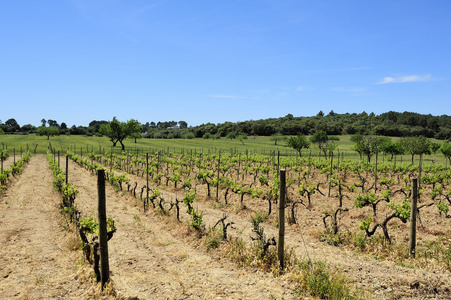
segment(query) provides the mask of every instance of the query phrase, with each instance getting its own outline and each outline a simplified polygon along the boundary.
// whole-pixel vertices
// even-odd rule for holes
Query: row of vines
[[[93,216],[84,216],[80,210],[75,206],[75,198],[79,192],[76,186],[68,180],[66,174],[59,166],[59,160],[55,160],[55,155],[49,151],[47,154],[47,158],[54,177],[53,184],[54,188],[61,194],[62,200],[60,206],[63,213],[65,215],[68,226],[74,223],[81,239],[83,251],[85,258],[93,267],[97,282],[101,281],[99,248],[100,246],[99,241],[98,222]],[[108,218],[107,221],[107,239],[110,240],[116,231],[116,227],[112,218]]]
[[[449,270],[451,266],[450,220],[449,209],[451,202],[450,168],[438,165],[422,166],[407,164],[373,163],[341,160],[337,158],[322,159],[310,157],[303,158],[268,156],[253,154],[244,155],[192,153],[176,154],[157,152],[144,156],[124,152],[120,154],[89,154],[84,158],[69,152],[70,157],[93,172],[100,168],[106,168],[109,181],[143,201],[143,205],[152,205],[167,214],[174,208],[178,219],[181,200],[167,201],[161,197],[160,190],[165,189],[181,193],[188,212],[192,217],[191,224],[198,229],[202,223],[202,212],[194,210],[194,199],[212,199],[216,207],[222,209],[224,213],[234,212],[239,214],[253,212],[263,216],[267,223],[277,226],[277,218],[273,208],[278,200],[279,185],[278,170],[283,167],[287,172],[287,204],[288,222],[293,225],[311,223],[322,224],[324,230],[318,235],[321,240],[334,245],[352,244],[361,251],[377,251],[368,245],[380,243],[388,256],[394,246],[404,244],[408,232],[406,223],[410,217],[411,182],[413,178],[420,178],[418,214],[419,230],[424,237],[418,255],[435,259]],[[148,178],[150,187],[146,190],[146,184],[138,185],[139,177],[142,181]],[[441,220],[438,228],[432,223]],[[138,178],[132,183],[130,177]],[[406,257],[406,253],[399,256]]]
[[[20,156],[22,157],[16,161],[14,157],[14,161],[8,168],[4,168],[3,162],[9,157],[7,150],[1,150],[0,152],[0,156],[2,167],[1,165],[0,180],[0,194],[7,188],[7,184],[8,180],[12,177],[16,177],[22,173],[22,171],[24,164],[28,163],[30,159],[30,154],[31,153],[27,152]]]

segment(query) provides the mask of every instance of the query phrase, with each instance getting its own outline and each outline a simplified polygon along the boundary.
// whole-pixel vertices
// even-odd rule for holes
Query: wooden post
[[[377,188],[378,172],[377,168],[378,164],[378,154],[376,151],[375,164],[375,180],[374,189],[375,193],[377,192]]]
[[[105,285],[105,284],[109,279],[109,270],[108,249],[108,245],[106,213],[106,209],[105,180],[105,175],[104,170],[98,170],[98,200],[99,238],[100,263],[101,271],[100,269],[101,276],[102,291]]]
[[[58,151],[58,169],[60,169],[60,151]]]
[[[418,182],[417,178],[413,178],[412,181],[412,194],[411,203],[410,234],[409,252],[411,256],[411,257],[415,258],[416,238],[416,228],[417,210],[418,188]]]
[[[328,197],[330,197],[331,187],[331,183],[333,172],[333,160],[334,154],[333,156],[333,151],[330,151],[329,154],[331,160],[330,165],[329,183]]]
[[[422,165],[422,160],[423,154],[420,154],[419,166],[418,185],[418,189],[420,189],[421,185],[421,181]]]
[[[149,165],[148,160],[148,153],[146,153],[146,199],[144,201],[144,213],[146,210],[146,202],[148,201],[149,193],[149,173],[148,169]]]
[[[68,162],[69,158],[66,154],[66,184],[68,184]]]
[[[279,230],[278,253],[278,257],[280,264],[281,270],[285,269],[284,268],[284,246],[285,224],[285,206],[286,184],[286,170],[281,168],[280,173],[280,179],[279,212]]]
[[[217,182],[216,197],[216,201],[219,201],[219,183],[220,167],[220,162],[221,154],[221,150],[219,150],[218,164],[217,167]]]

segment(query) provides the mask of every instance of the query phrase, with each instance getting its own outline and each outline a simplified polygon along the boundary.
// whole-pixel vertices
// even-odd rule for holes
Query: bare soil
[[[373,299],[422,299],[426,298],[443,299],[451,299],[451,273],[442,266],[436,265],[432,260],[423,262],[422,268],[415,265],[419,260],[405,258],[400,261],[394,261],[390,259],[383,259],[372,252],[368,254],[345,247],[332,246],[319,241],[318,237],[324,230],[322,219],[325,211],[330,211],[335,206],[330,203],[339,203],[334,197],[324,197],[317,194],[312,199],[313,206],[310,211],[299,205],[296,213],[298,224],[286,226],[285,243],[288,247],[293,248],[296,254],[301,257],[324,261],[341,271],[350,279],[356,290],[362,290],[371,294]],[[228,205],[224,207],[223,192],[220,192],[220,203],[207,199],[207,190],[206,185],[196,185],[197,193],[195,205],[203,214],[203,219],[207,226],[212,226],[226,213],[230,216],[228,220],[233,221],[235,230],[231,230],[230,235],[241,238],[250,244],[251,228],[250,217],[256,212],[268,212],[267,202],[261,199],[251,199],[248,195],[244,199],[245,209],[241,208],[239,195],[228,194]],[[436,206],[422,209],[421,214],[422,222],[417,235],[417,240],[436,240],[438,236],[450,234],[451,226],[451,219],[439,217]],[[398,250],[403,251],[407,248],[409,227],[398,220],[394,220],[389,223],[392,240],[399,245],[405,245]],[[357,228],[362,213],[371,209],[367,208],[360,212],[356,211],[345,212],[340,218],[340,231]],[[158,186],[164,198],[170,202],[183,197],[184,191],[175,189],[170,184],[166,188],[163,183]],[[265,232],[268,237],[278,235],[278,230],[275,225],[277,221],[277,208],[273,204],[271,217],[265,223]],[[138,182],[138,190],[147,183],[143,177],[127,174],[133,187],[134,182]],[[344,199],[345,207],[353,207],[353,197]],[[212,187],[211,196],[215,195],[216,188]],[[443,240],[445,246],[449,244],[451,240]],[[322,182],[326,182],[325,178],[316,178]],[[290,197],[295,198],[295,194],[292,190]],[[381,211],[379,215],[384,217],[385,211]],[[250,183],[252,179],[244,178]],[[325,193],[327,188],[322,186]],[[158,187],[153,183],[153,188]],[[353,195],[358,195],[356,190]],[[393,251],[398,251],[394,246]]]
[[[15,178],[0,201],[0,294],[2,299],[49,299],[53,298],[76,299],[86,298],[90,293],[91,285],[83,273],[83,269],[77,266],[80,254],[69,249],[73,237],[71,233],[63,228],[62,219],[59,210],[60,196],[53,191],[51,174],[45,156],[38,155],[32,157],[16,182]]]
[[[187,223],[189,219],[184,204],[181,210],[182,225],[178,223],[172,210],[170,216],[160,216],[154,208],[144,212],[141,202],[129,193],[107,185],[106,189],[107,205],[107,214],[115,220],[117,231],[109,242],[110,268],[117,297],[124,299],[216,299],[283,299],[306,298],[295,293],[296,285],[291,275],[274,276],[270,273],[239,267],[219,250],[207,252],[199,240],[189,233]],[[33,299],[54,298],[58,297],[80,299],[94,297],[91,271],[87,272],[86,262],[80,266],[80,251],[70,251],[71,234],[63,228],[64,223],[59,212],[60,197],[54,192],[51,184],[52,178],[45,156],[34,155],[18,181],[10,186],[0,202],[0,295],[4,298]],[[451,299],[451,273],[435,265],[420,267],[411,267],[409,261],[403,265],[391,260],[379,260],[372,254],[367,254],[343,247],[334,247],[319,241],[317,236],[325,229],[319,217],[327,207],[316,200],[311,212],[301,207],[297,210],[299,224],[287,226],[285,239],[287,247],[292,247],[298,256],[325,261],[345,274],[351,285],[368,293],[374,299]],[[235,225],[229,232],[231,238],[242,238],[246,243],[250,243],[251,228],[250,217],[256,211],[267,211],[267,206],[264,200],[245,198],[246,209],[240,209],[238,195],[231,195],[228,206],[206,199],[206,185],[198,185],[195,207],[202,211],[206,227],[213,226],[226,212]],[[69,170],[69,180],[75,184],[80,192],[75,201],[77,207],[86,216],[96,216],[97,200],[97,177],[70,161]],[[170,187],[160,187],[166,201],[182,199],[184,192]],[[277,207],[273,207],[273,215],[264,225],[267,236],[277,236],[275,213]],[[436,224],[428,225],[431,231],[449,225],[448,221],[435,218]],[[138,182],[137,193],[145,183],[145,178],[128,174],[132,183]],[[431,211],[429,216],[425,211],[423,218],[432,222],[436,213]],[[400,242],[404,237],[394,229],[394,239]],[[344,223],[343,227],[356,225]]]
[[[136,200],[128,194],[114,191],[112,187],[106,186],[107,206],[107,215],[113,218],[118,229],[108,244],[110,259],[110,268],[116,291],[120,297],[136,297],[140,299],[271,299],[271,297],[279,299],[292,299],[293,288],[284,277],[274,278],[271,274],[249,270],[238,267],[227,259],[209,255],[194,243],[187,243],[185,235],[186,227],[174,226],[174,219],[167,223],[150,209],[145,214],[140,206],[136,206]],[[80,192],[75,201],[78,208],[87,216],[96,214],[97,198],[96,176],[91,175],[77,165],[71,162],[69,167],[70,181],[76,185]]]

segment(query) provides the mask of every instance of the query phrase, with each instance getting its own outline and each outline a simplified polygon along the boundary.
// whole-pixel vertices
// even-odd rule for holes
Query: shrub
[[[349,289],[346,285],[345,278],[340,274],[334,274],[329,270],[327,268],[325,262],[317,261],[309,262],[311,261],[304,261],[299,264],[301,271],[301,277],[299,281],[299,289],[308,291],[311,295],[319,297],[321,299],[356,299],[351,294]]]

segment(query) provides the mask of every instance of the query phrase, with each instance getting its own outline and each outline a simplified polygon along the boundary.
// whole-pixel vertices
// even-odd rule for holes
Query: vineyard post
[[[311,165],[311,149],[309,153],[308,162],[309,173],[310,175]]]
[[[22,145],[20,149],[20,155],[22,159],[23,156],[22,149]]]
[[[109,279],[109,272],[108,249],[108,245],[106,213],[106,209],[105,182],[105,170],[98,170],[98,200],[99,238],[100,263],[101,271],[101,277],[102,291],[104,288],[105,284]]]
[[[422,165],[422,160],[423,154],[420,154],[419,167],[418,183],[418,188],[419,190],[421,185],[421,181]]]
[[[80,151],[81,155],[80,155],[82,159],[83,155],[83,149],[81,146]]]
[[[66,184],[68,184],[68,162],[69,158],[67,154],[66,156]]]
[[[330,167],[329,184],[328,197],[330,197],[331,187],[331,183],[333,172],[333,160],[334,154],[333,156],[333,151],[330,151],[329,154],[331,162],[330,163]]]
[[[217,182],[216,197],[216,201],[219,201],[219,180],[220,166],[221,150],[219,150],[218,164],[217,167]]]
[[[280,193],[279,198],[280,196],[279,203],[279,230],[278,253],[278,257],[280,264],[281,270],[285,269],[284,268],[284,246],[285,224],[285,206],[286,184],[286,170],[284,169],[280,169]]]
[[[277,174],[278,172],[277,176],[279,176],[279,172],[280,162],[280,151],[278,151],[277,160]]]
[[[58,169],[60,169],[60,151],[58,151]]]
[[[148,201],[149,193],[149,187],[148,189],[149,183],[149,174],[148,165],[149,167],[148,160],[148,153],[146,153],[146,198],[143,205],[144,205],[144,213],[146,209],[146,202]]]
[[[13,160],[14,164],[16,163],[15,156],[15,148],[13,148],[13,151],[14,155],[13,153],[14,157],[14,162]]]
[[[411,210],[410,227],[409,252],[411,256],[411,257],[415,258],[416,236],[416,229],[417,209],[418,187],[417,182],[418,184],[418,179],[413,177],[412,182]]]
[[[378,154],[376,151],[375,164],[375,180],[374,189],[375,193],[377,192],[377,188],[378,172],[377,168],[378,164]]]
[[[4,156],[3,149],[1,153],[0,151],[1,168],[1,173],[0,174],[3,174],[3,154]]]

